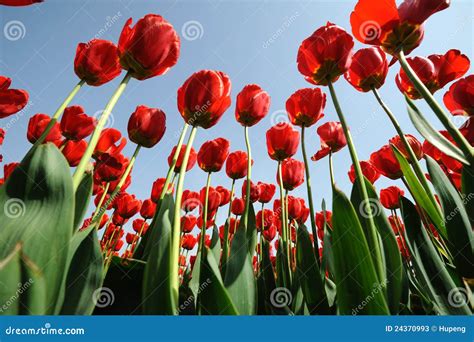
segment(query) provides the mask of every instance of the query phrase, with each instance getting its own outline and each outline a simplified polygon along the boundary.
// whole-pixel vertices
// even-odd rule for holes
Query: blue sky
[[[138,104],[162,108],[167,115],[167,131],[162,141],[152,149],[142,149],[132,175],[133,181],[129,191],[141,199],[149,198],[152,183],[156,178],[165,176],[168,167],[166,159],[183,124],[176,105],[176,91],[189,75],[200,69],[222,70],[230,76],[232,83],[232,106],[216,126],[208,130],[199,130],[195,144],[196,150],[204,141],[223,136],[231,141],[231,150],[244,149],[243,129],[234,119],[235,97],[245,84],[254,83],[261,85],[271,95],[272,101],[269,115],[250,130],[254,161],[253,180],[275,182],[276,163],[267,156],[264,132],[284,116],[285,100],[297,89],[310,86],[297,71],[296,64],[297,49],[302,40],[329,20],[350,31],[349,17],[356,1],[186,1],[116,0],[76,1],[46,0],[43,4],[22,8],[0,8],[0,74],[13,78],[13,87],[26,89],[31,95],[30,105],[18,114],[0,121],[0,127],[6,128],[7,134],[1,152],[6,163],[20,160],[30,146],[25,137],[29,118],[36,113],[52,114],[78,80],[73,71],[73,61],[77,44],[98,37],[116,42],[127,18],[132,17],[135,21],[147,13],[158,13],[174,25],[182,40],[181,55],[177,65],[165,75],[144,81],[132,80],[113,112],[109,125],[126,133],[128,118]],[[372,152],[384,144],[396,133],[371,94],[359,93],[342,78],[334,85],[346,116],[361,160],[367,159]],[[458,48],[469,57],[473,56],[474,3],[458,0],[448,9],[435,15],[427,21],[424,42],[411,55],[426,55],[445,52],[451,48]],[[119,82],[119,78],[101,87],[84,87],[71,104],[81,104],[90,116],[102,110]],[[408,118],[403,97],[393,81],[399,66],[391,67],[386,83],[380,92],[399,120],[405,131],[417,135]],[[310,165],[316,209],[320,210],[321,199],[331,199],[327,159]],[[335,154],[334,163],[336,183],[348,194],[351,186],[346,174],[351,164],[347,148]],[[329,120],[338,120],[326,88],[322,88],[328,95],[325,117],[307,132],[307,151],[312,154],[319,148],[319,138],[316,134],[316,127]],[[205,173],[196,167],[187,174],[185,187],[198,191],[205,183]],[[222,172],[213,176],[213,185],[230,186],[230,180]],[[14,20],[20,28],[19,36],[8,36],[6,26]],[[402,186],[401,182],[392,182],[382,177],[376,183],[377,190],[392,184]],[[423,103],[418,103],[437,128],[441,126]],[[186,39],[185,28],[190,25],[198,30],[194,37],[191,30]],[[302,186],[293,193],[306,198],[306,188]],[[129,143],[124,152],[127,156],[132,154],[134,146]],[[437,93],[437,98],[441,99],[444,90]],[[295,157],[301,160],[301,149]],[[456,117],[456,123],[460,125],[463,121]],[[356,41],[356,49],[363,46]]]

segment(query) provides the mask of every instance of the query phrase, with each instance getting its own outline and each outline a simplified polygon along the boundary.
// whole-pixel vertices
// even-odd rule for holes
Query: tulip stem
[[[110,99],[105,108],[93,132],[86,150],[79,163],[77,167],[73,176],[73,182],[74,190],[76,190],[82,178],[84,172],[88,164],[100,137],[103,128],[108,118],[120,97],[123,93],[131,77],[130,73],[127,73]]]
[[[223,248],[222,265],[226,265],[227,262],[229,245],[228,243],[229,239],[230,221],[232,211],[232,205],[235,188],[235,179],[233,179],[232,182],[230,194],[230,199],[228,213],[226,223],[224,226],[224,243]]]
[[[332,187],[336,186],[335,185],[334,175],[333,170],[333,160],[332,162],[333,155],[331,150],[329,153],[329,159],[328,157],[329,163],[329,170],[331,182]]]
[[[417,177],[433,203],[438,210],[441,215],[441,211],[439,205],[434,196],[433,192],[432,192],[424,173],[419,164],[415,154],[408,141],[405,136],[405,135],[396,118],[388,107],[384,102],[380,96],[378,90],[373,87],[372,90],[377,100],[389,118],[398,134],[405,148],[409,155],[409,159],[413,162],[411,163]]]
[[[291,282],[290,261],[290,252],[288,249],[288,239],[287,230],[288,222],[286,214],[285,201],[284,190],[283,186],[282,173],[282,168],[281,161],[278,161],[278,174],[280,193],[281,228],[281,231],[283,247],[285,262],[287,265],[283,267],[287,273],[287,276],[282,278],[286,281]],[[289,287],[290,285],[289,283],[284,286]]]
[[[201,252],[201,260],[203,260],[202,258],[204,257],[203,253],[205,240],[205,236],[207,227],[208,203],[209,193],[209,189],[211,181],[211,172],[208,172],[208,176],[207,177],[205,195],[203,209],[203,223],[201,228],[201,232],[200,243],[197,250]]]
[[[177,308],[178,310],[179,284],[179,261],[180,239],[180,214],[184,182],[187,164],[194,139],[198,128],[194,125],[189,136],[185,152],[180,169],[176,193],[173,221],[173,226],[171,242],[172,246],[170,261],[170,274],[172,286],[172,296],[173,294],[172,302],[176,304],[175,314],[178,314]]]
[[[305,167],[306,183],[307,191],[308,195],[308,199],[310,214],[310,218],[313,237],[315,237],[314,242],[315,240],[314,250],[316,253],[319,249],[319,244],[317,238],[317,232],[316,228],[315,215],[313,203],[313,199],[311,185],[311,180],[308,161],[306,152],[305,141],[305,127],[303,124],[301,131],[301,142],[303,158]],[[319,258],[317,258],[318,264],[319,262]]]
[[[248,213],[250,205],[251,177],[252,160],[251,155],[251,149],[248,131],[248,127],[246,125],[244,128],[245,136],[245,140],[247,151],[247,169],[246,186],[246,190],[245,209],[243,215],[243,217],[245,229],[247,229],[248,221]]]
[[[456,127],[428,89],[418,77],[407,61],[404,53],[401,50],[398,54],[398,58],[401,66],[417,90],[423,97],[443,125],[461,149],[471,164],[474,164],[474,148],[472,148],[467,140]]]
[[[347,141],[347,143],[356,174],[356,181],[360,191],[363,204],[365,208],[364,212],[368,214],[367,219],[369,224],[367,237],[369,244],[369,248],[371,251],[374,264],[379,281],[385,280],[385,275],[378,235],[374,221],[366,186],[364,176],[362,172],[356,150],[352,138],[343,113],[336,95],[333,83],[329,80],[328,85],[335,109],[337,113]]]
[[[110,182],[107,182],[104,188],[103,187],[103,191],[102,195],[92,216],[92,218],[91,223],[93,220],[99,212],[105,199],[108,192],[109,186],[110,186]]]
[[[31,150],[35,149],[38,146],[43,143],[49,133],[60,116],[84,84],[85,80],[81,79],[76,85],[69,94],[66,98],[61,104],[53,115],[50,121],[39,138],[34,144]]]

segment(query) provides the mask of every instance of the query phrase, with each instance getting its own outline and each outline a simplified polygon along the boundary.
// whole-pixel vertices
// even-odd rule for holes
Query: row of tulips
[[[221,137],[206,142],[196,151],[192,145],[199,130],[214,128],[231,105],[231,80],[224,72],[204,69],[191,75],[177,91],[177,105],[184,122],[179,139],[168,156],[169,173],[153,182],[149,198],[142,201],[127,191],[132,179],[132,170],[141,148],[154,148],[166,133],[166,114],[160,109],[139,105],[128,120],[128,141],[137,145],[132,156],[122,154],[127,140],[118,129],[104,127],[108,117],[132,78],[141,81],[164,74],[179,61],[180,39],[172,25],[159,15],[148,14],[132,26],[132,19],[127,20],[117,44],[98,39],[78,45],[73,69],[80,80],[53,115],[37,114],[31,117],[26,138],[34,145],[20,163],[5,164],[0,196],[0,273],[5,285],[0,294],[1,312],[7,314],[90,314],[94,313],[145,314],[394,314],[472,314],[470,297],[474,276],[474,156],[473,103],[474,75],[463,78],[470,66],[470,60],[458,50],[450,50],[444,54],[409,58],[405,56],[421,44],[424,34],[423,23],[433,14],[449,7],[449,0],[406,0],[397,8],[394,1],[359,0],[351,16],[352,33],[360,41],[374,46],[353,52],[353,37],[336,24],[327,23],[302,42],[297,55],[297,69],[313,87],[297,90],[285,101],[289,122],[276,124],[265,133],[268,155],[275,163],[275,184],[252,181],[251,129],[269,113],[270,95],[257,84],[246,85],[236,97],[235,118],[242,126],[247,151],[231,151],[230,141]],[[366,160],[360,160],[334,86],[341,75],[359,92],[372,93],[397,134]],[[406,99],[409,116],[424,141],[404,132],[379,93],[391,65],[401,64],[395,82]],[[98,120],[86,114],[83,107],[70,104],[83,85],[99,86],[119,76],[124,68],[126,73]],[[314,209],[309,160],[320,163],[327,159],[333,193],[330,211],[323,200],[320,212]],[[28,104],[28,92],[11,88],[11,79],[0,77],[0,119],[15,114]],[[337,187],[331,157],[347,146],[353,164],[347,175],[354,184],[350,199]],[[308,159],[304,138],[325,115],[326,86],[339,119],[318,125],[316,130],[322,146]],[[186,173],[196,165],[207,174],[206,183],[199,192],[184,188]],[[424,98],[446,130],[435,130],[414,103]],[[451,114],[469,117],[459,129],[432,95],[454,81],[442,100]],[[381,177],[402,181],[411,197],[394,184],[377,192],[373,184]],[[212,185],[212,175],[224,170],[229,179],[230,188]],[[307,199],[292,196],[291,192],[305,183]],[[100,291],[112,291],[114,300],[104,303]],[[18,285],[27,282],[28,290],[18,294]],[[85,218],[92,200],[95,210]],[[300,146],[303,162],[295,159]],[[0,130],[0,144],[6,135]],[[218,222],[224,210],[225,222]],[[128,222],[133,230],[125,233]]]

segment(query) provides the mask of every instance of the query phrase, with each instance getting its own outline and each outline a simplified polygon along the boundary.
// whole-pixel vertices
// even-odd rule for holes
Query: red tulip
[[[137,233],[141,233],[142,236],[145,235],[149,227],[149,225],[145,220],[141,218],[138,218],[133,221],[132,226],[133,230]]]
[[[4,76],[0,76],[0,119],[7,117],[18,112],[24,108],[28,102],[29,97],[28,93],[24,90],[14,89],[9,89],[11,83],[11,79]]]
[[[182,144],[174,169],[174,173],[179,173],[183,160],[187,145],[183,144]],[[186,167],[186,171],[187,171],[191,170],[194,166],[196,162],[197,158],[197,154],[194,148],[192,146],[191,148]],[[171,166],[175,152],[176,152],[177,146],[174,146],[169,156],[168,157],[168,165]]]
[[[0,0],[0,5],[11,6],[26,6],[31,5],[36,3],[40,3],[44,1],[45,0]]]
[[[258,182],[257,184],[259,195],[258,201],[261,203],[269,203],[272,199],[274,195],[276,190],[276,186],[273,184],[269,184],[261,182]]]
[[[445,9],[449,6],[450,0],[404,0],[397,8],[395,0],[359,0],[352,13],[350,19],[353,34],[360,42],[368,44],[381,46],[387,53],[395,54],[402,50],[407,54],[420,44],[424,34],[423,24],[429,17],[435,13]]]
[[[474,75],[470,75],[457,81],[450,86],[449,90],[445,94],[443,98],[444,103],[449,111],[454,115],[474,116]]]
[[[150,148],[157,144],[162,138],[166,129],[166,115],[162,110],[155,108],[150,108],[140,104],[132,114],[129,119],[127,128],[128,130],[129,139],[133,142],[144,147]]]
[[[134,27],[129,27],[132,23],[132,18],[128,19],[122,30],[119,41],[118,48],[121,66],[126,70],[135,78],[141,80],[164,74],[172,67],[176,64],[180,53],[180,41],[179,37],[171,24],[159,15],[149,14],[138,20]]]
[[[48,115],[44,114],[34,114],[30,119],[28,125],[27,135],[27,139],[33,144],[38,140],[43,132],[49,123],[51,119]],[[45,139],[43,143],[50,142],[57,144],[61,141],[61,133],[59,124],[55,123]]]
[[[402,177],[402,172],[400,168],[400,164],[398,162],[392,149],[389,145],[385,145],[380,149],[370,155],[370,161],[382,175],[391,179],[397,179]]]
[[[159,200],[161,196],[165,183],[166,179],[164,178],[158,178],[158,179],[154,181],[150,198],[151,198],[153,202],[157,203]],[[172,193],[174,189],[173,185],[171,182],[168,186],[168,193]]]
[[[212,212],[213,212],[219,208],[221,201],[221,195],[219,191],[212,187],[209,187],[208,196],[208,214]],[[205,187],[201,189],[200,194],[200,199],[201,203],[205,204],[205,199],[206,189]],[[200,207],[202,212],[204,208]]]
[[[283,186],[285,190],[289,190],[290,191],[294,189],[303,184],[304,180],[304,175],[305,171],[303,162],[296,160],[292,158],[288,158],[283,161],[281,166]],[[277,172],[277,182],[279,185],[279,176]]]
[[[335,82],[340,76],[346,72],[349,66],[352,50],[354,43],[352,37],[342,28],[332,23],[328,22],[326,25],[319,28],[309,37],[302,42],[299,48],[297,58],[298,70],[305,78],[309,82],[316,85],[326,85],[330,82]]]
[[[182,194],[182,208],[185,212],[189,212],[192,211],[199,206],[200,208],[202,205],[202,203],[200,199],[200,194],[197,192],[192,191],[188,190],[184,190]]]
[[[282,161],[287,158],[292,157],[296,153],[298,148],[300,135],[298,131],[294,130],[290,124],[284,122],[280,122],[269,129],[266,133],[267,150],[269,155],[272,160]]]
[[[208,217],[206,223],[206,229],[213,227],[215,223],[213,219],[215,212],[212,212],[208,214]],[[200,215],[197,219],[196,225],[201,229],[204,226],[203,215]]]
[[[116,213],[122,217],[127,219],[133,216],[139,212],[141,205],[141,201],[135,198],[135,195],[131,195],[126,193],[123,193],[116,199],[115,203],[116,209]]]
[[[201,169],[206,172],[216,172],[220,171],[229,153],[230,144],[228,140],[223,138],[218,138],[213,140],[205,142],[201,147],[198,153],[197,158],[198,164]]]
[[[114,244],[113,249],[115,251],[120,251],[123,246],[124,242],[123,240],[119,240]]]
[[[345,75],[346,80],[358,91],[367,92],[373,89],[378,89],[384,84],[388,71],[388,64],[385,53],[383,51],[380,47],[371,47],[358,50],[352,57],[352,60],[349,68]]]
[[[229,203],[230,201],[230,191],[224,187],[222,186],[218,186],[216,187],[216,191],[218,191],[221,196],[221,198],[219,206],[223,206]]]
[[[127,233],[126,236],[126,240],[127,244],[132,244],[134,242],[136,235],[132,233]]]
[[[250,200],[252,203],[256,202],[259,198],[259,187],[251,181],[250,182]],[[246,198],[247,180],[244,180],[243,184],[242,185],[242,199],[245,200]]]
[[[70,140],[75,140],[75,141],[84,139],[92,133],[95,127],[96,123],[96,119],[85,114],[84,110],[82,106],[70,106],[65,109],[63,115],[61,119],[60,126],[63,136]]]
[[[2,145],[4,141],[5,135],[6,134],[4,129],[2,128],[0,128],[0,145]]]
[[[100,39],[94,39],[87,43],[79,43],[76,50],[76,54],[74,62],[74,70],[77,76],[91,86],[99,86],[112,80],[121,73],[121,69],[116,45],[109,41]]]
[[[129,160],[121,154],[114,155],[102,154],[98,159],[95,168],[95,176],[103,182],[108,182],[116,180],[120,178],[123,174],[127,166],[128,166]]]
[[[390,215],[388,218],[390,224],[395,234],[398,235],[403,234],[405,228],[402,222],[398,216]]]
[[[181,218],[180,223],[181,221],[180,227],[181,225],[181,231],[184,233],[190,233],[196,225],[197,219],[195,216],[191,215],[186,215],[182,217]]]
[[[16,168],[16,167],[20,165],[20,163],[16,162],[11,162],[13,163],[5,164],[4,165],[4,181],[6,181],[10,176]]]
[[[231,91],[231,82],[227,75],[219,71],[205,70],[201,70],[190,76],[178,90],[177,98],[178,100],[178,109],[185,122],[193,126],[207,128],[214,126],[220,119],[231,103],[230,93]]]
[[[78,165],[87,147],[87,142],[84,140],[75,141],[71,140],[67,140],[69,141],[66,141],[62,149],[62,153],[68,162],[71,167],[74,167]]]
[[[148,199],[144,200],[140,209],[140,214],[144,219],[148,219],[153,218],[154,215],[156,210],[156,205],[153,201],[152,199]]]
[[[332,226],[332,212],[327,210],[324,213],[323,211],[315,213],[315,221],[317,228],[317,233],[319,240],[324,241],[324,223],[326,219],[326,224],[330,229]]]
[[[207,233],[204,237],[204,243],[206,247],[210,247],[211,241],[210,237]],[[197,240],[200,241],[201,239],[201,233],[199,233],[197,237]]]
[[[263,212],[262,210],[257,212],[256,217],[256,226],[259,233],[262,229],[262,224],[263,226],[263,230],[266,230],[270,228],[274,223],[274,218],[275,212],[274,214],[273,210],[267,209],[263,209]],[[263,216],[263,221],[262,218],[262,214]]]
[[[126,189],[130,186],[131,182],[131,174],[129,174],[125,180],[120,190],[121,191],[126,191]],[[110,182],[109,185],[109,193],[111,193],[115,190],[117,186],[120,181],[120,179],[116,179],[116,180]]]
[[[286,110],[290,120],[293,125],[304,127],[310,127],[323,117],[324,117],[323,111],[326,103],[326,94],[319,88],[306,88],[298,90],[289,97],[286,102]]]
[[[182,237],[181,242],[181,247],[184,249],[188,250],[192,250],[195,246],[197,242],[197,240],[193,235],[189,234],[186,234]]]
[[[311,158],[314,161],[320,160],[331,153],[334,153],[340,150],[347,145],[347,142],[340,122],[327,122],[317,128],[317,132],[320,137],[321,149],[316,152]]]
[[[94,154],[94,158],[98,158],[102,154],[106,153],[112,155],[118,154],[122,151],[126,144],[126,138],[122,136],[121,132],[116,129],[112,128],[107,128],[102,131],[97,144],[95,148]]]
[[[108,215],[105,213],[104,213],[99,224],[98,228],[99,230],[103,228],[108,221],[109,219]]]
[[[380,173],[378,171],[372,164],[370,161],[360,161],[360,165],[362,172],[362,173],[367,180],[372,184],[380,177]],[[354,165],[351,165],[350,171],[348,172],[349,178],[352,183],[354,183],[356,176],[355,172]]]
[[[273,241],[276,235],[276,225],[272,225],[267,229],[262,232],[264,238],[269,242]]]
[[[418,160],[420,160],[423,156],[423,148],[421,143],[413,136],[409,134],[406,134],[405,136],[407,140],[417,159]],[[392,138],[391,138],[389,142],[396,147],[407,160],[411,162],[410,157],[401,139],[398,135]]]
[[[245,201],[241,198],[234,198],[232,202],[231,209],[232,214],[237,215],[242,215],[245,209]]]
[[[270,98],[269,94],[256,84],[251,84],[245,86],[239,94],[237,94],[235,116],[237,121],[243,126],[251,127],[256,124],[267,115],[270,105]]]
[[[450,82],[464,75],[470,67],[470,62],[468,58],[458,50],[451,49],[444,55],[431,55],[427,58],[421,57],[407,58],[407,62],[413,69],[419,78],[433,94]],[[422,97],[416,89],[402,68],[396,76],[396,83],[401,92],[402,92],[412,99],[418,99]]]
[[[246,177],[247,173],[247,169],[248,157],[247,153],[243,151],[236,151],[229,154],[226,161],[226,173],[228,177],[234,180],[239,179]],[[253,165],[253,159],[252,162]]]
[[[389,187],[381,190],[380,193],[380,201],[383,206],[388,209],[392,210],[400,208],[400,206],[399,201],[401,196],[404,196],[404,191],[396,186],[391,186]]]

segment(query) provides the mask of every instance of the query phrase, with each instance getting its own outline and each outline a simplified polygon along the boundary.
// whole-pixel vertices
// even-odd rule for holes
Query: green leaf
[[[469,163],[460,149],[441,134],[434,128],[431,125],[415,105],[413,101],[406,96],[405,97],[408,104],[408,113],[411,120],[415,127],[422,136],[429,142],[434,146],[447,155],[457,160],[466,165],[469,165]]]
[[[262,284],[258,285],[262,287],[259,289],[259,296],[263,297],[259,298],[259,302],[263,302],[266,314],[271,314],[274,308],[270,300],[270,294],[275,290],[276,286],[275,278],[273,268],[270,257],[270,244],[264,239],[262,239],[262,246],[261,244],[262,252],[262,260],[260,264],[260,268],[259,273],[262,279]]]
[[[323,239],[321,265],[322,265],[320,270],[323,281],[325,281],[326,270],[328,273],[329,277],[333,277],[334,273],[334,261],[332,245],[331,230],[327,221],[326,220],[326,204],[323,198],[322,205],[322,210],[324,217],[324,234]]]
[[[226,270],[224,281],[225,286],[238,312],[243,315],[251,315],[255,313],[256,309],[256,283],[254,275],[252,260],[249,250],[245,224],[242,219],[233,237],[230,251],[230,255],[225,268]]]
[[[152,228],[149,243],[150,250],[144,272],[143,285],[143,310],[145,314],[166,314],[171,315],[176,313],[178,303],[175,302],[175,296],[173,293],[173,285],[169,276],[172,266],[170,262],[172,252],[171,247],[173,214],[174,202],[172,196],[168,194],[164,198],[161,204],[157,219],[153,221],[157,226]]]
[[[448,272],[443,262],[439,256],[426,231],[421,225],[421,221],[415,206],[407,198],[401,197],[401,208],[406,232],[405,237],[410,255],[410,259],[415,270],[416,276],[420,284],[423,288],[423,292],[436,304],[436,309],[439,314],[456,314],[467,315],[472,314],[465,302],[459,302],[458,299],[466,297],[464,288],[460,288],[456,286]]]
[[[462,172],[462,192],[466,210],[469,216],[470,221],[473,226],[474,224],[474,168],[472,167],[464,166]]]
[[[249,252],[252,257],[255,253],[255,251],[257,243],[257,234],[256,219],[253,205],[254,204],[250,203],[249,208],[248,223],[248,227],[246,228],[248,243]]]
[[[85,172],[81,181],[79,184],[75,194],[75,203],[74,222],[73,226],[74,230],[79,229],[81,225],[87,210],[92,195],[93,187],[93,179],[92,172]]]
[[[49,143],[37,147],[32,153],[28,155],[14,171],[0,191],[0,219],[2,223],[0,239],[0,260],[10,254],[17,244],[21,242],[24,255],[41,270],[47,284],[45,295],[46,309],[46,314],[53,314],[62,304],[61,291],[66,270],[70,237],[73,231],[74,205],[74,195],[69,165],[55,145]]]
[[[221,254],[221,244],[220,240],[219,233],[218,229],[216,225],[214,225],[211,239],[210,249],[213,254],[216,261],[220,260]]]
[[[213,255],[206,246],[205,248],[203,260],[200,275],[200,287],[198,293],[198,301],[200,304],[200,313],[204,315],[238,315],[239,313],[223,283],[217,263]]]
[[[330,313],[328,301],[320,271],[317,263],[309,234],[305,226],[304,225],[300,225],[297,232],[296,259],[297,273],[306,304],[310,314],[328,314]]]
[[[405,158],[395,146],[391,146],[399,163],[407,184],[409,188],[410,192],[413,196],[417,204],[424,209],[434,225],[438,231],[444,238],[448,235],[444,226],[444,221],[438,209],[437,204],[432,201],[417,178],[410,166],[408,162]]]
[[[353,206],[344,193],[335,187],[333,187],[332,244],[335,264],[335,271],[337,291],[337,304],[339,313],[344,315],[353,314],[389,314],[389,310],[383,294],[384,283],[379,283],[365,236]],[[366,299],[371,297],[371,301]]]
[[[60,314],[65,315],[91,315],[95,307],[94,296],[95,291],[102,286],[103,264],[103,259],[101,250],[97,235],[96,230],[92,228],[86,238],[82,240],[73,257],[70,265],[66,281],[64,302]]]
[[[383,248],[385,267],[386,293],[386,297],[391,313],[395,315],[398,314],[402,290],[403,270],[403,265],[396,238],[375,190],[374,186],[364,177],[364,179],[375,225]],[[352,190],[351,201],[355,207],[360,209],[357,212],[360,222],[365,222],[367,218],[363,215],[362,202],[358,186],[354,186]]]
[[[471,224],[464,205],[469,199],[462,200],[458,193],[438,164],[431,157],[426,156],[427,167],[433,184],[439,196],[443,208],[445,220],[444,221],[446,227],[447,235],[448,248],[451,252],[458,272],[463,278],[474,278],[474,237]]]

